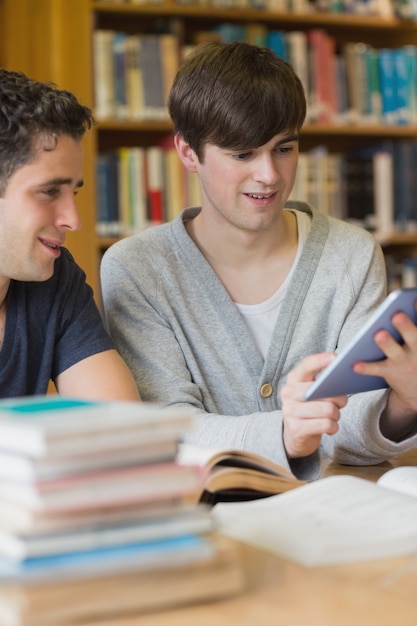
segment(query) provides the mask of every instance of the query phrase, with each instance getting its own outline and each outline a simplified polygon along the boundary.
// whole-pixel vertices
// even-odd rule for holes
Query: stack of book
[[[114,614],[158,608],[225,595],[239,590],[243,581],[233,547],[212,537],[212,519],[206,507],[192,505],[205,477],[198,467],[180,465],[176,460],[178,442],[193,426],[193,416],[185,410],[144,403],[118,402],[88,402],[51,396],[0,402],[0,621],[3,626],[44,626]]]

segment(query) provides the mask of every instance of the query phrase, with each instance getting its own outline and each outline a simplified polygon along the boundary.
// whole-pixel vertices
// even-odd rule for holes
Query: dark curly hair
[[[42,137],[52,138],[54,148],[60,135],[67,135],[80,141],[84,134],[94,123],[93,115],[89,108],[80,104],[75,96],[71,92],[58,89],[53,83],[40,82],[29,78],[23,73],[0,69],[0,198],[4,193],[9,179],[16,169],[31,161],[39,144],[38,140]]]
[[[175,131],[181,135],[202,161],[204,144],[211,143],[220,147],[235,150],[244,150],[264,145],[274,136],[283,132],[298,132],[304,122],[306,111],[306,101],[302,83],[291,66],[276,55],[271,49],[242,42],[224,43],[211,42],[200,44],[186,57],[175,78],[169,96],[168,105]]]

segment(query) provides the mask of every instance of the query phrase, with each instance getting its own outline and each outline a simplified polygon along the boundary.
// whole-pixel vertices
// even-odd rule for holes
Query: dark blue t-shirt
[[[113,348],[113,344],[105,329],[98,309],[93,298],[93,291],[86,282],[85,274],[75,262],[68,250],[62,248],[62,253],[55,263],[54,275],[48,280],[43,282],[29,282],[11,281],[7,297],[7,308],[5,334],[0,354],[0,397],[11,397],[42,394],[47,392],[49,381],[77,362],[91,355]]]

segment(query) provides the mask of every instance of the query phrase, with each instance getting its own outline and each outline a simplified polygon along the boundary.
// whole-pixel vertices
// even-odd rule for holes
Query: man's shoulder
[[[350,240],[358,242],[359,241],[364,245],[368,245],[372,247],[376,247],[379,245],[371,232],[360,226],[341,219],[330,216],[328,217],[330,228],[330,232],[336,236],[340,237],[342,236]]]
[[[140,232],[122,239],[115,243],[107,249],[103,257],[103,263],[110,259],[117,259],[125,261],[127,257],[143,260],[150,256],[154,259],[164,257],[184,244],[182,240],[184,237],[182,224],[177,217],[172,221],[149,227]]]

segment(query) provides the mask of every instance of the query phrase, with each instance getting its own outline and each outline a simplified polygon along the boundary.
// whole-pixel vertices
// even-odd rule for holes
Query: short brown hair
[[[294,132],[299,130],[304,122],[306,111],[306,101],[302,83],[290,65],[279,57],[270,49],[242,42],[226,43],[210,42],[199,44],[185,59],[174,80],[168,100],[168,105],[175,132],[180,134],[201,160],[205,143],[211,143],[220,147],[241,150],[257,147],[266,143],[274,136],[285,131]]]

